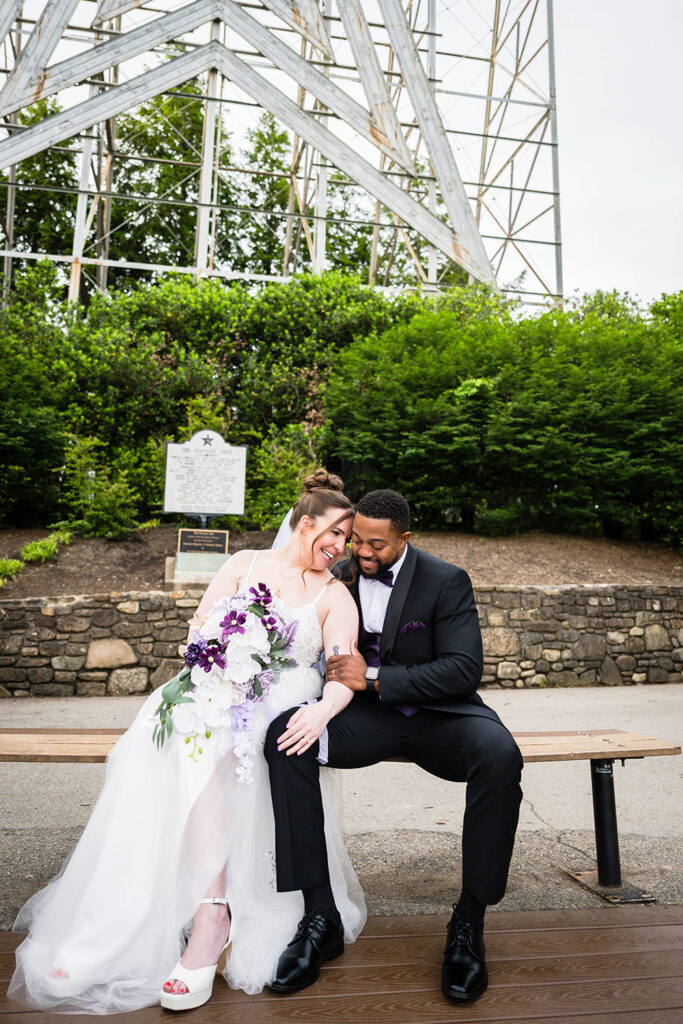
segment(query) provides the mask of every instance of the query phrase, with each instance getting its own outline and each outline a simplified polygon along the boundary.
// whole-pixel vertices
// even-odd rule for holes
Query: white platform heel
[[[199,1007],[208,1001],[212,993],[215,976],[224,969],[227,952],[234,939],[234,930],[231,910],[228,900],[224,898],[212,897],[201,900],[201,904],[221,904],[226,906],[230,920],[230,928],[227,940],[217,964],[199,968],[192,970],[185,967],[178,961],[168,977],[175,980],[183,982],[188,991],[183,993],[166,992],[162,989],[160,995],[160,1003],[163,1008],[174,1011],[182,1011]]]

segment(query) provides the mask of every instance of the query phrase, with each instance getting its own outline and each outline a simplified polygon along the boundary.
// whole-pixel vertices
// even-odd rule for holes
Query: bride
[[[273,595],[272,608],[286,626],[296,667],[282,667],[263,699],[254,705],[249,728],[256,752],[246,776],[240,772],[240,740],[231,726],[215,729],[222,741],[206,741],[200,758],[179,723],[159,750],[152,740],[161,690],[152,693],[110,755],[102,792],[76,849],[50,884],[31,898],[18,914],[15,929],[30,932],[17,951],[17,967],[8,990],[11,998],[45,1010],[103,1014],[136,1009],[159,1001],[171,1011],[199,1006],[210,997],[215,974],[220,969],[229,984],[255,994],[273,978],[278,958],[302,915],[302,894],[275,891],[274,828],[263,740],[269,722],[285,709],[299,704],[282,742],[293,757],[315,743],[330,719],[347,705],[353,692],[338,682],[323,683],[316,664],[322,652],[349,652],[358,630],[357,607],[343,584],[334,579],[327,565],[344,551],[354,513],[339,479],[319,469],[308,481],[291,515],[289,540],[277,550],[236,552],[225,564],[208,587],[190,625],[190,638],[204,623],[217,603],[265,583]],[[335,772],[324,772],[321,781],[326,808],[326,838],[332,885],[347,941],[354,941],[366,921],[364,899],[341,837],[334,810]]]

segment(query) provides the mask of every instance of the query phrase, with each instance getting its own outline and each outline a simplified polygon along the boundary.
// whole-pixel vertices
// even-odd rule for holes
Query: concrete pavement
[[[383,914],[444,912],[458,891],[460,829],[464,805],[464,787],[433,778],[412,764],[387,763],[343,773],[344,823],[348,846],[366,893],[370,913]],[[0,839],[0,928],[9,928],[18,907],[53,875],[78,838],[101,787],[104,765],[0,764],[2,831]],[[526,765],[523,779],[524,799],[507,895],[498,909],[578,908],[603,905],[601,900],[566,877],[564,871],[595,867],[590,779],[587,761]],[[656,893],[660,903],[683,903],[683,786],[683,757],[649,757],[614,766],[623,876]],[[672,685],[630,687],[484,691],[484,697],[513,731],[621,728],[680,743],[683,732],[683,687]],[[0,702],[4,727],[125,727],[133,720],[143,697],[6,699]]]

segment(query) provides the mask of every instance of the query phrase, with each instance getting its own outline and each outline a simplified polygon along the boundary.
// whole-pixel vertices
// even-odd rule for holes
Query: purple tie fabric
[[[375,581],[381,583],[389,588],[393,588],[393,570],[390,569],[374,577],[373,576],[371,581]]]
[[[380,634],[370,633],[364,627],[361,613],[361,619],[358,642],[358,650],[363,656],[368,666],[377,667],[381,667],[380,654]],[[417,713],[418,708],[406,705],[397,705],[396,708],[407,717],[411,717]]]

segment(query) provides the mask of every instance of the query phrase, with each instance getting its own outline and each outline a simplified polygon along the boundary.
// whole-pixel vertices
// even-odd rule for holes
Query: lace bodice
[[[292,655],[301,667],[309,667],[315,665],[319,659],[323,645],[322,631],[318,618],[316,607],[314,603],[308,603],[298,607],[291,608],[279,599],[275,597],[274,602],[279,613],[287,623],[296,622],[297,626],[292,645]]]

